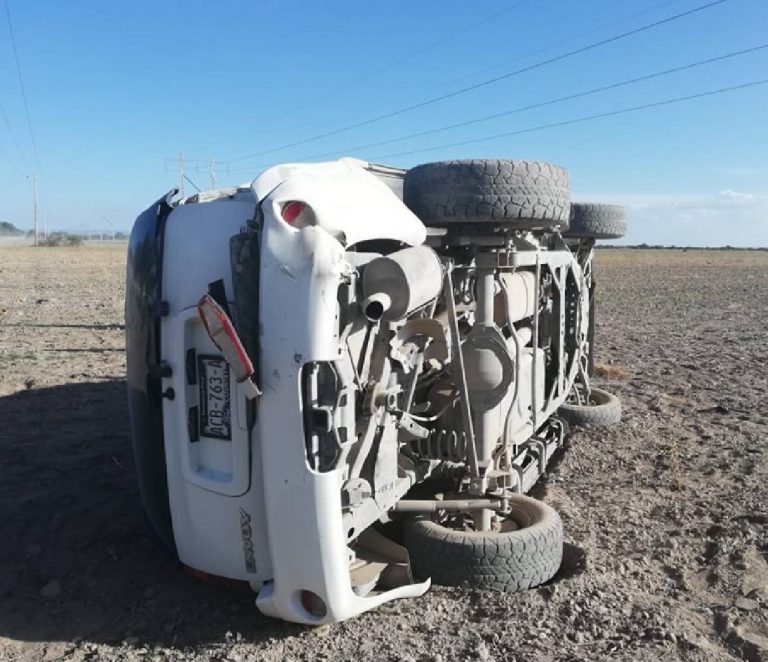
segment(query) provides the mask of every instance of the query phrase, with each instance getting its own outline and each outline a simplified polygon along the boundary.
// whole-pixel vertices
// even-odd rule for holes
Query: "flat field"
[[[549,585],[517,595],[435,587],[422,599],[394,603],[339,626],[310,629],[270,620],[256,612],[251,593],[205,584],[187,575],[146,537],[135,484],[125,402],[123,307],[125,247],[32,249],[0,246],[0,658],[15,660],[398,660],[446,662],[457,660],[579,661],[584,660],[768,660],[768,252],[604,250],[598,254],[597,351],[601,385],[623,399],[624,422],[606,430],[576,431],[535,494],[560,510],[566,530],[566,558],[560,573]]]

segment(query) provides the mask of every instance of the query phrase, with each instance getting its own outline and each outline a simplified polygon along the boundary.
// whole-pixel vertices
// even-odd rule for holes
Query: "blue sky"
[[[352,148],[571,94],[768,42],[768,4],[762,0],[732,0],[644,32],[419,109],[287,149],[278,149],[524,67],[701,5],[708,0],[582,0],[497,0],[482,2],[390,0],[386,3],[265,1],[260,2],[8,0],[39,158],[35,160],[4,13],[0,10],[0,101],[14,133],[0,120],[0,219],[31,227],[31,190],[25,174],[39,173],[42,209],[52,228],[96,231],[108,222],[118,229],[129,229],[136,214],[177,182],[176,164],[163,159],[185,153],[189,177],[202,188],[209,187],[208,158],[216,158],[219,186],[248,181],[270,164],[305,159],[318,154],[349,155],[405,167],[432,160],[481,157],[538,159],[557,163],[570,169],[575,199],[625,203],[631,208],[630,242],[768,246],[768,85],[577,124],[449,148],[439,146],[768,78],[768,49],[657,79],[441,133],[362,150]],[[270,150],[254,158],[227,161]]]

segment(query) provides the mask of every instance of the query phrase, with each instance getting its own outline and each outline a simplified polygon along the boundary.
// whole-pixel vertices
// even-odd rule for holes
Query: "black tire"
[[[459,223],[511,224],[521,228],[566,228],[570,212],[570,187],[569,174],[565,169],[551,164],[532,161],[488,159],[484,160],[460,160],[422,164],[407,171],[405,176],[403,198],[406,205],[428,226],[446,227]]]
[[[428,518],[413,518],[406,520],[404,527],[404,543],[409,553],[412,569],[417,577],[431,577],[434,583],[451,586],[468,585],[507,592],[521,591],[544,583],[556,575],[562,560],[563,530],[560,518],[555,510],[542,502],[523,495],[512,495],[512,517],[522,528],[507,532],[465,531],[448,528]]]
[[[626,211],[624,207],[617,205],[593,203],[572,203],[570,210],[570,220],[568,230],[563,233],[564,238],[573,238],[616,239],[625,236],[627,230]]]
[[[145,509],[142,509],[144,529],[147,536],[164,554],[170,560],[175,561],[179,561],[178,553],[172,541],[169,541],[165,535],[155,527]]]
[[[621,403],[617,397],[607,391],[592,387],[590,394],[591,403],[587,405],[579,405],[568,403],[562,404],[558,410],[558,415],[572,425],[584,427],[595,426],[609,426],[621,422],[622,410]]]

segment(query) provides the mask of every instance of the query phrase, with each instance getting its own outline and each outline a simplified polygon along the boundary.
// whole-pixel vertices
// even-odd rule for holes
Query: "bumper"
[[[309,362],[335,361],[342,355],[338,337],[337,290],[348,268],[342,244],[321,228],[307,227],[297,231],[278,219],[265,203],[261,274],[261,387],[264,394],[259,398],[256,439],[260,447],[263,471],[262,480],[273,577],[259,592],[256,606],[267,615],[301,623],[318,624],[340,621],[394,599],[419,596],[429,588],[429,582],[404,585],[386,592],[360,597],[352,588],[347,536],[342,519],[341,491],[344,468],[338,467],[326,472],[312,471],[307,462],[300,381],[302,366]],[[324,608],[319,612],[307,610],[302,597],[307,591],[320,598]]]

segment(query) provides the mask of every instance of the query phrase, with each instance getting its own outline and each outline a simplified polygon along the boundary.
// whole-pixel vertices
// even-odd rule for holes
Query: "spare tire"
[[[508,530],[494,531],[476,531],[451,528],[429,518],[412,518],[404,521],[404,544],[409,553],[412,569],[416,576],[423,578],[431,577],[434,583],[451,586],[468,585],[508,592],[521,591],[544,583],[555,575],[561,565],[563,546],[563,529],[559,515],[551,506],[527,496],[515,494],[510,499],[512,510],[508,520],[516,524]]]
[[[404,180],[403,198],[405,203],[426,225],[443,227],[461,223],[475,224],[480,223],[507,224],[526,229],[567,227],[570,211],[570,184],[568,171],[558,166],[541,162],[516,160],[486,159],[482,160],[460,160],[422,164],[407,171]]]
[[[618,205],[594,203],[572,203],[570,210],[570,221],[568,230],[562,234],[565,238],[573,238],[616,239],[623,237],[627,232],[626,209],[622,206]]]

